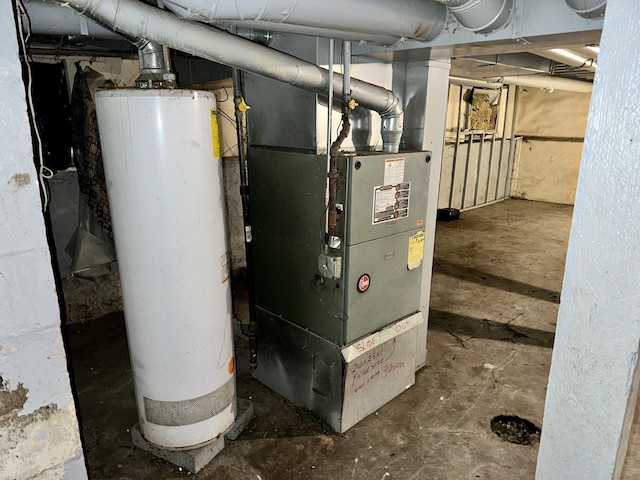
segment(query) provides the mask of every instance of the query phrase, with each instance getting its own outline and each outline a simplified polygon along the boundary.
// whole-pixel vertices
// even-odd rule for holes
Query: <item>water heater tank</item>
[[[231,318],[231,298],[226,246],[224,204],[215,97],[209,92],[181,90],[105,90],[96,93],[96,106],[121,284],[139,420],[141,432],[148,441],[163,448],[180,449],[201,445],[217,438],[233,424],[236,412],[233,341]]]

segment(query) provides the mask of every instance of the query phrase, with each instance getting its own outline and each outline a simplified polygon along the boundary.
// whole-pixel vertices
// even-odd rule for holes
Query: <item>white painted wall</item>
[[[512,196],[520,198],[530,200],[572,205],[574,204],[583,145],[582,142],[557,140],[523,140],[515,167],[512,182]]]
[[[637,99],[629,91],[640,85],[640,64],[636,47],[640,42],[640,10],[632,0],[608,0],[598,65],[589,116],[576,199],[546,401],[536,478],[540,480],[556,479],[605,480],[620,478],[637,394],[638,366],[640,338],[640,221],[640,110]]]
[[[60,328],[60,317],[41,207],[36,171],[34,167],[29,124],[14,22],[6,21],[0,32],[0,129],[3,133],[0,139],[0,294],[0,408],[0,478],[69,478],[78,479],[87,478]],[[14,19],[11,2],[0,2],[0,18]]]
[[[526,199],[573,205],[574,201],[582,152],[582,141],[586,126],[591,95],[586,93],[567,92],[557,90],[550,92],[535,88],[523,88],[521,90],[516,130],[517,135],[523,137],[522,149],[515,165],[512,186],[512,196]]]

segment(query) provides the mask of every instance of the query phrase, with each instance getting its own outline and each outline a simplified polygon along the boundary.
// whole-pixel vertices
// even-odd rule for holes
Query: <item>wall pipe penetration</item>
[[[278,80],[309,91],[327,94],[330,74],[327,70],[284,53],[254,43],[221,30],[180,19],[172,14],[134,0],[73,0],[65,4],[81,13],[86,13],[119,32],[130,36],[146,38],[172,48],[213,61]],[[390,90],[356,79],[351,79],[352,97],[363,107],[380,113],[382,123],[383,151],[393,153],[398,152],[402,131],[404,113],[400,100]],[[334,73],[334,96],[341,99],[343,95],[342,75]]]

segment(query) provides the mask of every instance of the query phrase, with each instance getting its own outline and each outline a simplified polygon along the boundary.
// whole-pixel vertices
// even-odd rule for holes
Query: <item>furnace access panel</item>
[[[429,165],[427,152],[405,152],[397,154],[346,154],[339,157],[338,203],[342,211],[338,224],[338,236],[343,240],[339,252],[342,258],[341,278],[330,279],[319,276],[318,257],[325,243],[326,211],[327,158],[323,155],[255,149],[249,151],[253,242],[255,265],[256,304],[266,314],[290,321],[340,346],[348,344],[419,310],[421,276]]]

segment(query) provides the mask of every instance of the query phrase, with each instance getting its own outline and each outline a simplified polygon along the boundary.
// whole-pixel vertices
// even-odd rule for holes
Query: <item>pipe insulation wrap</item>
[[[180,19],[172,14],[134,0],[71,0],[68,5],[81,13],[85,12],[112,27],[116,31],[132,36],[146,38],[172,48],[213,61],[278,80],[300,88],[318,93],[328,94],[330,73],[325,69],[292,56],[249,41],[218,29]],[[382,118],[383,151],[398,152],[403,122],[403,109],[399,99],[387,89],[356,79],[351,79],[352,96],[362,107],[378,112]],[[342,74],[333,73],[334,97],[341,99],[343,95]]]
[[[265,22],[276,24],[273,29],[277,31],[284,31],[277,25],[285,24],[344,32],[348,32],[351,36],[361,34],[364,41],[371,31],[377,35],[428,41],[437,37],[445,28],[447,15],[445,7],[433,1],[417,0],[397,0],[393,2],[386,0],[327,0],[320,2],[313,0],[244,0],[240,2],[233,0],[164,0],[164,6],[185,19],[211,23],[223,23],[241,26],[256,26],[256,22]]]

